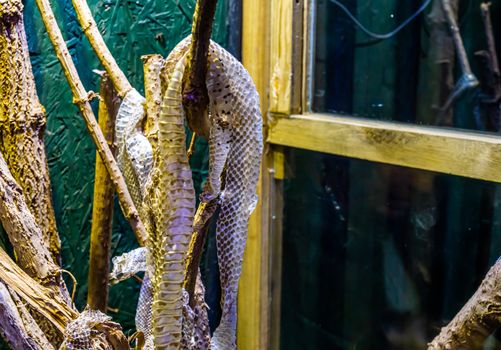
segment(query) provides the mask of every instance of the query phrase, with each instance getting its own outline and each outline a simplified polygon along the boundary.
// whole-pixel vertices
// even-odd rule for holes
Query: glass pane
[[[283,251],[281,323],[281,349],[299,349],[426,349],[426,345],[459,310],[474,292],[490,267],[501,254],[501,186],[477,180],[293,149],[288,149],[286,156],[287,179],[284,184]],[[496,342],[494,337],[489,342]]]
[[[479,88],[468,88],[456,98],[448,109],[442,110],[463,75],[440,1],[416,0],[376,0],[364,1],[342,0],[317,0],[315,31],[316,39],[314,55],[314,84],[312,100],[314,111],[355,115],[377,119],[400,121],[431,125],[441,125],[480,130],[498,131],[499,121],[499,104],[487,101],[495,96],[496,83],[492,83],[493,76],[484,58],[478,52],[487,49],[487,42],[480,10],[480,0],[462,1],[451,1],[452,5],[460,3],[453,12],[459,17],[459,27],[472,71],[481,84]],[[397,33],[384,40],[378,39],[363,32],[341,7],[343,5],[366,29],[379,34],[389,33],[414,16],[420,7],[426,8]],[[493,2],[491,9],[494,34],[499,44],[501,37],[501,2]]]

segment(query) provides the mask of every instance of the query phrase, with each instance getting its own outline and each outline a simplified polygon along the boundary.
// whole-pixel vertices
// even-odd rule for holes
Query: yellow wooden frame
[[[270,334],[270,329],[279,332],[280,284],[280,255],[280,246],[281,180],[283,176],[283,147],[293,147],[331,154],[415,168],[501,183],[501,138],[495,135],[455,129],[440,128],[323,114],[309,114],[309,97],[311,86],[312,31],[315,9],[313,0],[243,0],[243,63],[252,75],[261,96],[261,105],[265,118],[264,129],[266,140],[262,171],[258,191],[260,198],[258,206],[249,223],[249,235],[239,293],[238,349],[277,349],[279,345],[278,334]],[[300,91],[298,103],[296,91]]]
[[[279,118],[270,127],[267,141],[273,144],[304,149],[354,158],[450,174],[496,182],[501,182],[501,139],[498,135],[454,129],[422,126],[333,115],[311,114],[313,115],[294,115],[287,118]]]

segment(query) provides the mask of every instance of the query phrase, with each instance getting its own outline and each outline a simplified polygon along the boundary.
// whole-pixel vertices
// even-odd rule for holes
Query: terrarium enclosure
[[[501,349],[501,186],[501,3],[497,0],[412,0],[0,0],[0,349],[273,349]]]

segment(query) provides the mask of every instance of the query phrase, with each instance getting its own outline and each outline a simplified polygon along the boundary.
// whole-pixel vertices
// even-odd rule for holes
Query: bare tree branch
[[[192,32],[192,42],[190,54],[190,60],[187,69],[188,73],[184,75],[183,104],[185,106],[187,119],[191,130],[207,138],[209,130],[207,114],[207,108],[209,100],[206,84],[206,76],[208,68],[208,52],[212,30],[212,25],[218,0],[197,0],[193,21]]]
[[[91,309],[106,312],[108,295],[108,286],[110,263],[110,251],[114,198],[114,193],[113,184],[105,167],[100,157],[97,154],[95,169],[94,198],[93,202],[92,221],[90,245],[90,256],[88,282],[88,291],[87,304]],[[114,137],[114,128],[119,99],[107,74],[103,74],[101,82],[101,87],[100,91],[101,99],[99,105],[99,124],[110,147],[113,143]]]
[[[454,349],[458,350],[481,349],[486,338],[501,325],[501,258],[496,263],[489,271],[479,287],[475,293],[463,307],[449,324],[441,330],[440,334],[429,344],[428,350]]]
[[[96,146],[98,152],[112,180],[125,216],[130,223],[140,245],[144,245],[147,237],[147,233],[133,202],[122,174],[102,132],[98,125],[90,104],[89,100],[93,97],[93,93],[87,93],[80,79],[52,10],[50,6],[49,0],[37,0],[36,2],[39,9],[48,34],[58,58],[61,64],[73,94],[75,104],[77,104],[85,121],[90,134]]]
[[[85,0],[73,0],[73,4],[80,24],[87,38],[101,63],[110,77],[116,90],[117,90],[120,97],[123,97],[133,88],[123,72],[119,67],[104,41],[100,33],[87,3]]]

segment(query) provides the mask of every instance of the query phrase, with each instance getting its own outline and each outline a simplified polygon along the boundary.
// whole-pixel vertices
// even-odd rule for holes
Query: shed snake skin
[[[236,59],[218,44],[211,42],[209,50],[209,66],[206,82],[210,100],[207,117],[210,123],[209,138],[209,173],[200,201],[207,204],[217,198],[220,209],[216,231],[217,247],[222,293],[222,319],[209,343],[208,326],[201,282],[197,282],[196,305],[193,311],[188,304],[186,293],[183,289],[187,253],[193,229],[195,198],[191,171],[186,153],[185,117],[182,102],[182,79],[188,61],[191,36],[179,43],[164,62],[159,73],[158,86],[161,90],[161,107],[158,113],[144,107],[145,100],[134,89],[126,95],[118,114],[116,130],[119,162],[129,187],[149,234],[147,246],[147,270],[136,317],[137,328],[145,334],[145,349],[236,349],[237,295],[247,234],[248,219],[257,202],[256,190],[263,147],[261,117],[258,94],[249,74]],[[142,127],[145,115],[152,126],[153,138],[145,136]],[[135,271],[120,271],[118,275],[129,276]],[[154,138],[157,142],[148,142]]]

